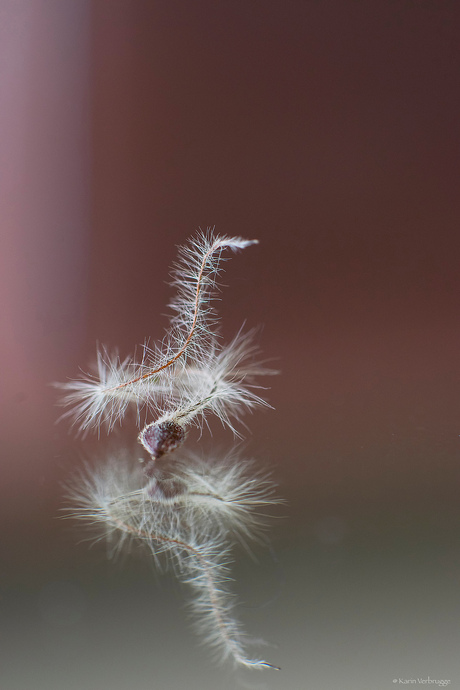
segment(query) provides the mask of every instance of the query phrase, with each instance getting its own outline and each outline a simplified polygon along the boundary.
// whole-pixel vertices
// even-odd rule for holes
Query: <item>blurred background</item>
[[[234,688],[301,690],[383,690],[420,679],[449,680],[451,688],[460,688],[460,482],[459,145],[460,11],[456,0],[194,0],[3,0],[0,7],[0,166],[1,434],[0,685],[7,690],[227,690]],[[108,563],[103,543],[89,549],[77,527],[62,519],[64,484],[86,457],[103,456],[111,446],[108,437],[75,439],[64,421],[56,426],[58,393],[49,384],[74,377],[93,359],[97,341],[128,355],[146,337],[161,338],[167,324],[168,274],[178,246],[199,228],[261,240],[227,263],[220,311],[227,340],[242,325],[261,325],[260,344],[282,373],[268,382],[267,398],[276,410],[259,411],[250,418],[242,453],[271,468],[286,502],[273,525],[271,549],[256,549],[256,561],[238,552],[235,588],[242,604],[238,612],[248,631],[270,643],[263,655],[284,670],[244,676],[212,665],[191,630],[184,607],[187,596],[170,575],[155,575],[151,564],[136,551],[122,563]],[[233,437],[214,423],[202,446],[230,449]]]

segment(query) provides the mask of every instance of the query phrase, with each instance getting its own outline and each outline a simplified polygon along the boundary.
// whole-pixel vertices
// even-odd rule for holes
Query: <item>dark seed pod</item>
[[[140,441],[144,447],[153,458],[157,459],[166,454],[175,450],[185,440],[185,432],[183,427],[172,421],[166,421],[159,423],[153,423],[145,427],[139,436]]]

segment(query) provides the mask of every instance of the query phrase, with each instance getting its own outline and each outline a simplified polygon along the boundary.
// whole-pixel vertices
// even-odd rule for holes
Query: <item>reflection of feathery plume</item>
[[[180,580],[188,584],[194,593],[191,605],[200,633],[221,659],[231,658],[239,665],[256,668],[271,667],[265,660],[250,659],[244,650],[245,636],[233,615],[234,597],[228,590],[228,567],[231,561],[231,544],[238,539],[245,543],[261,536],[265,526],[265,521],[259,511],[278,502],[273,496],[273,485],[267,477],[255,474],[250,463],[244,463],[233,457],[209,464],[189,456],[185,456],[175,464],[174,472],[166,482],[152,479],[146,484],[139,464],[131,471],[129,459],[121,457],[106,464],[89,469],[74,482],[69,493],[72,515],[105,532],[113,554],[117,553],[127,542],[136,541],[145,544],[159,564],[163,555]]]

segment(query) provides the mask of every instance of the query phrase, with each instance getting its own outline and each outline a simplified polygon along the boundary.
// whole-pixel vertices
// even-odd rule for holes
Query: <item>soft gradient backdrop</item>
[[[459,192],[460,12],[457,0],[3,0],[0,7],[1,343],[1,451],[0,686],[6,690],[224,690],[243,687],[288,690],[390,690],[404,680],[450,680],[449,687],[460,688],[460,303],[460,196]],[[261,240],[226,265],[221,310],[224,334],[230,338],[241,324],[262,325],[260,343],[282,374],[270,381],[269,401],[276,409],[251,416],[243,452],[270,466],[288,503],[273,528],[272,551],[258,550],[256,563],[239,553],[235,584],[247,630],[272,644],[264,654],[284,670],[243,676],[212,666],[189,628],[183,608],[187,596],[168,575],[157,576],[138,552],[121,564],[107,563],[103,545],[90,549],[70,522],[59,520],[64,483],[86,455],[105,454],[107,439],[74,440],[65,423],[55,426],[57,393],[48,383],[77,375],[93,357],[96,340],[127,354],[147,336],[160,338],[167,323],[168,271],[177,249],[197,228],[216,225],[217,231]],[[213,425],[214,444],[221,449],[232,446],[232,437]]]

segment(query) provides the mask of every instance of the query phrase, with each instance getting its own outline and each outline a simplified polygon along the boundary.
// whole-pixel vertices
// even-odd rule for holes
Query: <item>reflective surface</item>
[[[384,690],[428,678],[460,687],[458,655],[460,607],[459,410],[458,62],[455,2],[211,2],[107,0],[75,3],[46,0],[36,3],[4,2],[0,35],[5,193],[0,203],[3,228],[1,241],[2,377],[0,679],[7,690],[228,689],[237,687],[330,690]],[[259,343],[281,375],[269,380],[268,400],[276,408],[249,416],[243,454],[271,467],[287,502],[273,523],[272,550],[257,548],[257,563],[238,551],[235,584],[246,629],[270,643],[266,656],[284,670],[241,676],[213,665],[192,632],[184,606],[187,596],[167,574],[158,575],[137,550],[117,565],[107,561],[103,543],[90,549],[74,523],[62,519],[64,484],[86,458],[102,457],[118,444],[131,442],[136,432],[75,440],[64,421],[55,426],[57,393],[47,384],[74,376],[91,361],[97,340],[126,354],[147,337],[162,338],[170,291],[165,282],[177,248],[199,226],[261,240],[226,265],[220,311],[227,340],[242,325],[263,325]],[[192,436],[189,443],[222,450],[233,446],[232,436],[212,424],[213,435]]]

